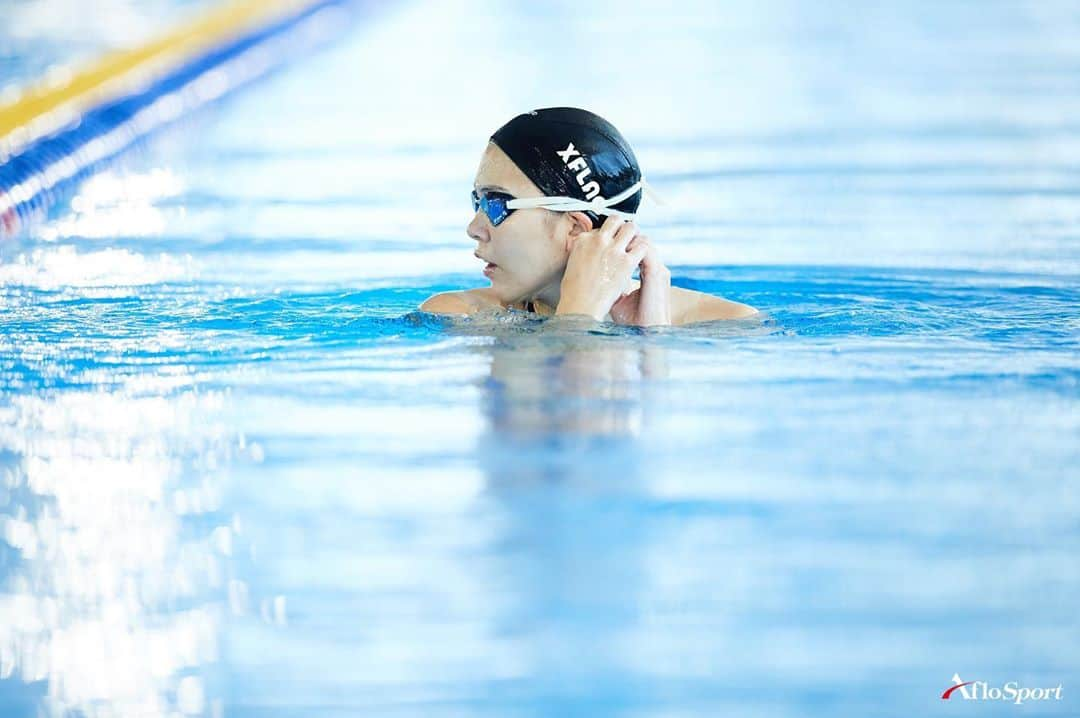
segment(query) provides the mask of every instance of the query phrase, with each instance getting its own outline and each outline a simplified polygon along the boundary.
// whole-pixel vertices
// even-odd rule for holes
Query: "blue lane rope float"
[[[291,57],[328,40],[348,24],[352,2],[345,0],[244,0],[223,5],[169,34],[134,49],[107,56],[58,87],[41,85],[0,109],[0,239],[14,237],[37,222],[76,185],[148,135],[261,76]]]

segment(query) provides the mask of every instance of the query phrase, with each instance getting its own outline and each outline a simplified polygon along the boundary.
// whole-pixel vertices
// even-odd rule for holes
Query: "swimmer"
[[[547,108],[516,116],[493,134],[481,158],[472,193],[474,216],[465,231],[477,243],[474,256],[487,263],[482,272],[490,281],[490,287],[436,294],[419,306],[422,311],[440,314],[465,315],[496,309],[518,309],[545,315],[583,315],[594,320],[642,326],[674,325],[713,320],[744,318],[758,313],[752,307],[701,292],[672,287],[669,272],[649,238],[633,222],[644,191],[644,180],[632,149],[615,127],[595,114],[577,108]],[[640,282],[631,279],[635,270],[640,268]]]

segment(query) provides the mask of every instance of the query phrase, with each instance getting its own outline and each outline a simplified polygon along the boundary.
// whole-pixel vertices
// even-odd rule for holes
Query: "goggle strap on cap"
[[[649,183],[646,182],[644,177],[642,176],[641,185],[645,195],[653,202],[660,206],[666,206],[666,202],[656,192]]]
[[[636,214],[612,209],[609,208],[623,201],[644,188],[651,198],[656,198],[643,178],[623,192],[607,199],[586,201],[570,197],[544,197],[516,198],[507,202],[507,209],[534,208],[543,208],[559,212],[582,211],[592,211],[598,214],[609,215],[615,215],[633,219]]]

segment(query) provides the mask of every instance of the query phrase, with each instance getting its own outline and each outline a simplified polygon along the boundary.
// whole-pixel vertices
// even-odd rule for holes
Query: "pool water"
[[[372,13],[342,41],[172,130],[89,183],[30,236],[0,246],[0,715],[423,716],[951,715],[966,708],[940,700],[956,674],[966,681],[1062,688],[1062,698],[965,707],[982,715],[1075,715],[1078,709],[1080,386],[1080,44],[1080,17],[1071,3],[879,4],[869,7],[774,0],[745,7],[545,4],[411,4]],[[464,228],[470,217],[467,193],[487,134],[517,111],[558,104],[589,106],[623,129],[665,205],[645,204],[640,219],[679,285],[745,302],[764,311],[754,319],[650,330],[564,325],[517,313],[456,322],[415,311],[430,293],[486,284]],[[62,28],[42,24],[35,44],[8,28],[2,67],[21,83],[66,55],[116,43],[102,24],[65,48]],[[195,5],[104,3],[140,28]]]

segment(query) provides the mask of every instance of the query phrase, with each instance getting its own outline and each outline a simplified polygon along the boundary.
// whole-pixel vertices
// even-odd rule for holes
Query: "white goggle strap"
[[[649,197],[649,199],[658,205],[662,206],[666,206],[667,203],[659,196],[649,183],[646,182],[644,177],[642,177],[641,184],[645,195]]]
[[[608,199],[587,201],[569,197],[548,197],[516,198],[507,202],[507,209],[532,208],[543,208],[555,211],[565,212],[574,211],[592,211],[598,214],[615,215],[632,219],[636,214],[612,209],[610,207],[623,201],[644,187],[649,190],[643,177],[642,180],[636,183],[626,190]]]

